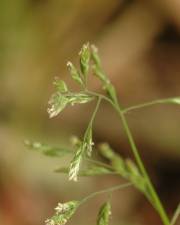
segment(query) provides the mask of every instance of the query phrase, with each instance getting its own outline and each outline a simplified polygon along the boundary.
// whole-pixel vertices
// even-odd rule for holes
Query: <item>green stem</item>
[[[109,96],[108,100],[106,98],[102,98],[104,99],[111,103],[112,106],[117,110],[118,114],[122,121],[125,132],[128,138],[128,140],[135,158],[139,168],[146,181],[147,187],[149,188],[149,192],[150,196],[152,199],[153,205],[158,212],[164,224],[165,225],[170,225],[170,222],[168,217],[158,196],[153,186],[144,166],[140,156],[133,137],[129,128],[128,123],[124,115],[124,113],[131,110],[148,106],[158,103],[162,103],[167,102],[167,98],[166,100],[159,100],[139,105],[139,106],[130,107],[129,109],[122,110],[118,100],[117,97],[116,92],[113,85],[111,83],[102,69],[98,54],[97,53],[97,49],[93,50],[92,58],[94,63],[94,72],[97,77],[102,81],[103,86],[104,86],[106,91]]]
[[[113,101],[104,95],[102,95],[102,94],[87,90],[85,93],[86,93],[93,96],[100,98],[108,102],[114,107],[115,107],[115,105]]]
[[[180,202],[176,210],[175,211],[175,212],[171,221],[171,225],[175,225],[175,223],[176,223],[178,218],[180,214]]]
[[[85,139],[87,135],[89,130],[92,126],[94,120],[97,112],[98,111],[101,100],[101,97],[98,96],[98,98],[96,106],[94,111],[92,115],[89,123],[85,133],[84,137]]]
[[[132,186],[132,183],[128,182],[130,183],[121,184],[116,186],[114,186],[110,188],[105,189],[95,192],[94,192],[91,194],[87,196],[80,201],[80,205],[92,198],[97,196],[98,195],[112,192],[122,189],[124,189],[128,187]]]
[[[123,112],[124,114],[130,111],[139,109],[147,107],[158,104],[162,104],[169,103],[172,101],[172,98],[168,98],[166,99],[161,99],[155,100],[148,102],[140,104],[133,106],[131,106],[122,110],[122,114]]]
[[[113,171],[114,170],[113,167],[107,164],[100,161],[95,160],[90,158],[85,158],[86,161],[100,166],[104,167]],[[117,173],[116,172],[116,174],[117,174]]]
[[[137,163],[143,175],[146,180],[147,184],[148,187],[155,204],[156,210],[158,211],[161,218],[164,224],[165,225],[170,225],[170,222],[168,217],[157,194],[153,186],[149,177],[143,164],[137,148],[134,140],[130,130],[126,119],[123,113],[120,108],[118,103],[116,101],[116,109],[122,121],[125,132],[128,138],[129,142],[130,145]]]
[[[143,104],[140,105],[136,107],[136,106],[123,110],[122,111],[120,107],[116,95],[115,98],[112,100],[105,96],[98,93],[90,92],[88,90],[88,93],[105,100],[111,104],[116,110],[122,121],[124,129],[129,141],[129,143],[133,152],[135,158],[141,172],[146,180],[150,193],[153,199],[153,201],[150,201],[155,203],[153,204],[155,208],[158,212],[164,224],[165,225],[170,225],[170,223],[169,219],[161,202],[157,194],[149,177],[143,164],[137,148],[133,137],[130,130],[126,119],[124,113],[130,110],[140,108],[147,106],[153,105],[159,103],[165,103],[167,100],[159,100]]]

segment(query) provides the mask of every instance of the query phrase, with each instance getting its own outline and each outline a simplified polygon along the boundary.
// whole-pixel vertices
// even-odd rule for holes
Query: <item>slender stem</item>
[[[87,201],[88,200],[92,198],[97,196],[98,195],[112,192],[122,189],[124,189],[128,187],[132,186],[132,183],[128,182],[129,183],[122,184],[115,186],[105,189],[95,192],[87,196],[80,201],[80,205]]]
[[[84,136],[86,139],[86,136],[89,130],[92,126],[94,120],[97,112],[99,108],[100,103],[102,98],[99,96],[98,97],[98,98],[96,106],[94,111],[92,115],[89,123]]]
[[[113,101],[109,98],[104,95],[102,95],[102,94],[91,91],[87,90],[89,91],[86,91],[86,93],[91,95],[102,99],[108,102],[114,107],[115,107],[115,105]]]
[[[177,209],[176,209],[171,221],[171,225],[175,225],[175,223],[176,223],[178,218],[180,214],[180,202],[179,205],[177,207]]]
[[[113,171],[113,167],[107,164],[100,161],[94,160],[95,159],[85,158],[85,160],[91,163],[93,163],[97,165],[102,166]],[[116,172],[116,174],[117,174],[117,173]]]
[[[124,114],[124,113],[133,109],[135,109],[152,105],[158,103],[172,102],[172,99],[160,100],[155,101],[148,103],[142,104],[138,106],[134,106],[127,109],[123,110],[120,105],[114,87],[111,83],[102,69],[101,66],[100,60],[96,50],[94,50],[93,53],[94,71],[96,76],[101,80],[103,85],[104,85],[106,91],[110,96],[108,99],[103,97],[103,99],[107,100],[117,111],[120,118],[121,118],[125,132],[128,138],[128,140],[135,158],[139,168],[146,181],[147,188],[149,189],[149,193],[151,198],[152,198],[153,205],[158,212],[164,225],[170,225],[170,221],[156,192],[150,179],[139,154],[138,148],[137,148],[133,137],[129,128],[128,123]]]
[[[101,97],[98,97],[97,103],[94,111],[91,118],[90,123],[93,123],[94,120],[97,112],[99,108],[101,100]]]
[[[165,225],[170,225],[169,219],[166,213],[158,196],[153,186],[149,177],[143,164],[137,148],[134,140],[128,125],[127,121],[118,104],[117,102],[116,105],[116,109],[122,121],[125,132],[128,138],[129,142],[130,145],[137,163],[143,175],[146,180],[149,190],[153,199],[155,203],[156,209],[159,213],[160,216],[162,220]]]
[[[158,212],[164,224],[165,225],[170,225],[170,223],[169,219],[161,202],[153,186],[144,166],[140,156],[133,137],[130,130],[126,119],[124,115],[124,112],[127,112],[127,109],[123,111],[123,109],[122,111],[116,96],[113,100],[113,101],[107,97],[98,93],[99,94],[92,92],[87,92],[97,97],[100,97],[105,100],[109,102],[116,110],[122,121],[125,132],[128,138],[129,142],[130,145],[139,168],[143,175],[146,180],[147,184],[148,187],[152,197],[155,204],[154,206],[155,208]],[[154,101],[150,103],[140,104],[142,105],[137,108],[148,106],[159,103],[163,103],[166,101],[164,100],[157,100],[156,103]],[[132,108],[135,109],[135,106]]]
[[[155,100],[148,102],[140,104],[133,106],[131,106],[122,110],[122,111],[124,114],[130,111],[139,109],[151,106],[156,104],[160,104],[169,103],[172,101],[172,98],[169,98],[165,99],[161,99]]]

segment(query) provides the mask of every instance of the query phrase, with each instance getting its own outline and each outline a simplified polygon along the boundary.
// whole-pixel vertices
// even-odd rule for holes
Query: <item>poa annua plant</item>
[[[99,57],[97,48],[94,45],[84,44],[79,54],[80,60],[80,70],[70,62],[67,63],[68,70],[72,78],[80,87],[80,92],[72,92],[64,81],[57,79],[53,82],[56,90],[54,94],[50,98],[48,111],[50,118],[55,117],[69,105],[84,104],[92,101],[96,101],[96,106],[93,113],[83,137],[82,138],[74,137],[72,139],[74,150],[69,150],[62,148],[57,148],[37,142],[25,142],[29,147],[38,151],[46,155],[60,157],[66,154],[73,154],[70,166],[56,169],[56,172],[67,173],[70,181],[78,181],[80,176],[94,176],[115,174],[124,178],[128,182],[107,189],[98,191],[91,194],[78,201],[74,200],[64,203],[58,203],[53,216],[45,221],[45,225],[61,225],[66,224],[79,207],[81,205],[89,199],[100,194],[106,193],[110,194],[114,191],[132,186],[138,189],[147,199],[158,213],[164,225],[175,225],[180,213],[180,204],[177,208],[171,220],[167,214],[145,168],[127,121],[126,114],[130,111],[158,104],[170,103],[175,104],[180,104],[180,97],[156,100],[127,108],[122,108],[119,101],[115,88],[103,70],[101,65],[101,61]],[[96,148],[93,141],[93,125],[97,112],[102,101],[108,102],[116,112],[122,122],[124,130],[127,136],[135,161],[123,158],[112,149],[109,144],[105,143],[99,144]],[[111,206],[109,198],[102,204],[97,217],[97,225],[108,225],[111,213]],[[98,80],[100,80],[104,94],[91,91],[88,88],[88,80],[90,77],[90,73],[96,76]],[[92,154],[92,150],[97,151],[97,148],[99,153],[108,160],[109,164],[93,159]],[[83,170],[81,166],[84,161],[88,162],[88,166]]]

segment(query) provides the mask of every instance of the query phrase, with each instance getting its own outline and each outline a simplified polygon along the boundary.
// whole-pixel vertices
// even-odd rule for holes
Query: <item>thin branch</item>
[[[171,221],[171,225],[175,225],[175,223],[176,223],[178,218],[180,215],[180,202],[179,205],[177,207],[177,209],[176,209]]]
[[[144,108],[158,104],[166,104],[171,103],[174,101],[172,100],[180,97],[173,97],[175,98],[171,98],[161,99],[155,100],[148,102],[132,106],[129,107],[122,110],[123,114],[127,113],[131,111],[139,109]]]
[[[98,195],[102,194],[109,193],[119,190],[124,189],[128,187],[132,186],[132,183],[128,182],[129,183],[122,184],[115,186],[105,189],[95,192],[87,196],[80,201],[80,205],[87,201],[88,200],[92,198],[97,196]]]

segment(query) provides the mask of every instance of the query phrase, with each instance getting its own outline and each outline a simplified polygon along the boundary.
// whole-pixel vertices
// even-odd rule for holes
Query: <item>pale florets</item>
[[[68,220],[69,220],[76,210],[78,206],[78,201],[69,201],[71,202],[62,203],[58,203],[57,207],[55,208],[56,214],[55,212],[54,216],[49,219],[48,218],[45,222],[45,225],[62,225],[66,224]]]
[[[53,219],[46,219],[45,222],[46,225],[55,225],[55,223]]]
[[[67,210],[68,212],[69,206],[69,205],[65,203],[64,204],[60,203],[57,204],[59,205],[55,208],[56,214],[61,214],[66,212]]]

